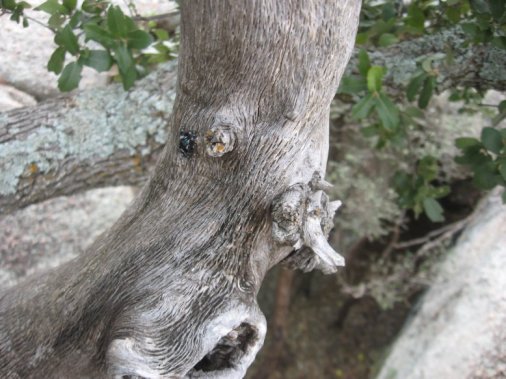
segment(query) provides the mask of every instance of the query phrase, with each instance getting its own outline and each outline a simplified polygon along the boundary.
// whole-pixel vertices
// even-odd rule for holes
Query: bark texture
[[[114,85],[104,89],[80,92],[31,107],[0,114],[0,212],[6,213],[55,196],[71,194],[95,187],[119,184],[139,184],[146,180],[165,141],[167,120],[173,105],[175,94],[175,62],[163,66],[138,84],[129,94],[124,94],[119,86]],[[387,67],[386,84],[393,95],[402,96],[409,81],[417,69],[417,59],[439,53],[453,53],[453,64],[449,65],[437,60],[439,90],[462,85],[471,85],[482,89],[493,88],[506,91],[506,74],[502,68],[506,57],[504,50],[481,46],[464,47],[464,34],[456,28],[402,43],[385,49],[370,53],[372,63]],[[356,58],[352,58],[346,73],[354,73],[357,67]]]
[[[388,68],[384,80],[385,86],[395,95],[404,97],[407,85],[415,74],[421,62],[426,58],[440,54],[440,59],[433,60],[433,67],[437,74],[437,88],[440,92],[446,89],[467,86],[484,90],[493,89],[500,91],[506,91],[506,73],[503,63],[506,59],[506,51],[489,45],[466,45],[466,36],[459,26],[433,34],[395,44],[387,48],[368,52],[373,65],[379,65]],[[354,54],[349,64],[348,69],[358,73],[357,63],[358,55]]]
[[[321,215],[328,215],[335,207],[324,200],[323,192],[313,179],[315,172],[324,172],[328,150],[328,117],[330,104],[351,53],[357,26],[360,2],[355,0],[336,2],[316,1],[302,5],[295,1],[280,2],[267,0],[239,3],[232,1],[183,2],[182,7],[182,44],[174,109],[169,123],[167,142],[151,178],[136,200],[115,225],[78,258],[53,271],[30,280],[0,294],[0,376],[10,378],[126,377],[163,378],[241,378],[264,341],[265,320],[256,303],[256,295],[267,270],[298,248],[312,249],[314,266],[331,272],[338,261],[327,249],[322,262],[323,232],[314,225],[320,219],[322,229],[327,227]],[[272,235],[271,208],[274,200],[294,186],[309,188],[310,204],[303,209],[301,244],[275,242]],[[305,219],[310,220],[310,231],[304,225]]]
[[[176,67],[174,62],[160,67],[157,71],[145,79],[140,86],[127,93],[118,85],[59,97],[32,107],[16,109],[0,115],[0,215],[52,197],[76,193],[90,188],[122,184],[140,184],[145,182],[167,138],[167,124],[175,97]]]

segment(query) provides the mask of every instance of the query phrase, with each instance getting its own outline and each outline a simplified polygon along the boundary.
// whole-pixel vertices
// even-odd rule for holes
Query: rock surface
[[[0,63],[0,80],[34,97],[39,101],[59,94],[57,87],[57,75],[47,71],[47,63],[56,46],[53,41],[54,36],[51,31],[32,21],[27,29],[5,17],[0,17]],[[106,75],[97,73],[86,67],[83,71],[83,77],[80,88],[95,87],[108,83]],[[48,21],[46,15],[40,12],[30,11],[30,16],[42,22]]]
[[[0,289],[13,285],[32,273],[54,267],[71,259],[83,251],[105,230],[113,224],[133,198],[133,190],[129,187],[117,187],[92,190],[76,196],[56,198],[39,204],[28,207],[13,214],[0,218]]]
[[[54,35],[50,30],[33,21],[29,21],[29,27],[25,28],[9,19],[8,14],[0,18],[0,67],[0,82],[4,82],[34,97],[39,101],[58,94],[56,75],[47,71],[47,63],[56,46],[53,41]],[[143,16],[147,16],[169,12],[175,9],[175,2],[164,0],[134,0],[137,11]],[[107,84],[108,80],[107,74],[100,74],[95,71],[85,67],[83,71],[83,77],[79,88],[93,88]],[[47,14],[29,9],[26,13],[31,17],[43,23],[47,22]],[[126,11],[125,1],[118,0],[113,2],[123,7]],[[29,1],[35,7],[43,1]]]
[[[459,240],[443,265],[433,285],[423,298],[418,309],[405,327],[384,364],[376,379],[416,379],[439,378],[443,379],[506,378],[506,332],[506,277],[504,270],[506,263],[506,208],[497,194],[488,198],[477,209],[472,222],[462,234]]]
[[[8,110],[25,106],[32,106],[37,104],[36,100],[31,96],[11,86],[0,83],[0,112]]]

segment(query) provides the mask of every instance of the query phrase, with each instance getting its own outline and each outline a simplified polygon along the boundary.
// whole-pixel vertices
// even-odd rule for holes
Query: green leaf
[[[428,194],[429,196],[437,199],[443,197],[447,195],[451,192],[449,186],[442,186],[438,187],[431,187],[428,192]]]
[[[56,14],[51,15],[47,22],[49,26],[53,28],[54,29],[59,29],[64,22],[65,22],[66,18],[64,15],[58,13],[54,13]]]
[[[77,3],[77,0],[63,0],[63,4],[65,7],[69,12],[73,11],[76,7]]]
[[[126,37],[127,31],[127,25],[124,14],[119,6],[111,6],[107,12],[107,25],[109,30],[113,36],[120,37]]]
[[[394,44],[398,42],[400,40],[394,34],[388,33],[383,33],[380,37],[378,41],[379,46],[384,47],[386,47]]]
[[[506,113],[506,100],[504,100],[500,102],[498,106],[499,112],[504,113]]]
[[[69,52],[73,55],[76,55],[79,51],[79,46],[77,38],[69,24],[65,26],[65,27],[56,33],[54,40],[56,44],[65,48]]]
[[[495,164],[491,162],[477,167],[473,170],[474,172],[473,182],[477,187],[485,190],[489,190],[496,186],[499,182],[500,176],[497,175],[496,170]]]
[[[163,29],[158,28],[156,29],[152,29],[151,32],[152,32],[156,35],[156,39],[160,41],[165,41],[169,39],[169,36],[168,31]],[[155,24],[156,26],[156,23]]]
[[[462,23],[461,26],[462,30],[467,34],[473,39],[476,37],[479,32],[478,26],[473,23]]]
[[[137,73],[134,66],[127,71],[125,72],[120,72],[121,76],[123,87],[125,90],[129,90],[133,85],[134,84],[136,79],[137,79]]]
[[[17,7],[12,13],[10,19],[11,20],[17,23],[19,23],[21,19],[22,11],[20,11]]]
[[[404,109],[404,113],[413,118],[423,119],[424,117],[424,112],[419,109],[418,107],[411,106]]]
[[[506,37],[504,36],[495,36],[492,40],[491,42],[492,46],[496,47],[500,49],[506,49]]]
[[[396,10],[393,4],[391,3],[385,3],[382,8],[382,16],[383,20],[388,20],[395,17],[396,15]]]
[[[95,24],[85,24],[83,28],[87,39],[95,41],[103,45],[103,46],[112,48],[115,44],[115,41],[112,35],[106,30]]]
[[[152,37],[146,32],[141,30],[136,30],[129,32],[127,35],[128,47],[140,50],[145,48],[149,46],[153,41]]]
[[[84,0],[81,6],[81,8],[84,12],[92,14],[98,14],[102,12],[108,5],[108,1],[96,0]]]
[[[466,147],[463,151],[463,155],[454,158],[455,162],[459,164],[468,165],[475,167],[481,167],[482,165],[489,164],[493,159],[484,151],[483,151],[481,143],[480,144]]]
[[[443,209],[437,200],[433,199],[435,198],[428,197],[428,198],[423,199],[423,207],[426,214],[429,219],[433,222],[440,222],[444,221],[443,210]]]
[[[378,129],[377,125],[371,125],[373,126],[364,127],[360,129],[361,132],[363,136],[369,138],[378,135]]]
[[[79,22],[84,18],[82,12],[78,10],[79,11],[75,11],[68,23],[68,25],[72,26],[70,27],[74,29],[79,25]]]
[[[396,190],[396,191],[400,192],[402,190],[410,190],[411,188],[412,176],[406,173],[401,171],[397,171],[394,176],[393,179],[393,184]]]
[[[434,157],[430,156],[426,156],[418,163],[417,172],[427,183],[435,179],[439,170],[437,161]]]
[[[2,9],[2,8],[7,10],[14,11],[17,5],[15,1],[13,0],[1,0],[0,3],[0,9]]]
[[[506,159],[505,159],[500,162],[499,163],[499,171],[504,180],[506,180]]]
[[[33,9],[42,11],[51,15],[58,14],[64,14],[68,13],[67,8],[62,5],[56,0],[48,0],[44,3]]]
[[[367,51],[364,49],[360,49],[359,53],[358,54],[358,58],[359,62],[358,67],[360,73],[365,79],[367,76],[368,71],[371,66],[370,64],[370,60]]]
[[[506,188],[503,192],[501,197],[502,199],[503,204],[506,204]]]
[[[407,99],[412,102],[415,98],[417,93],[418,93],[423,82],[426,78],[428,76],[424,73],[422,73],[412,78],[407,87]]]
[[[370,67],[367,73],[367,86],[370,92],[379,92],[381,89],[383,76],[385,75],[386,71],[384,67],[378,66],[374,66]]]
[[[125,15],[124,18],[125,26],[127,31],[127,35],[130,32],[134,31],[139,30],[139,28],[132,18],[129,17]]]
[[[23,9],[28,9],[32,7],[28,2],[24,1],[21,1],[16,4],[17,9],[18,8]]]
[[[472,146],[476,146],[481,144],[480,141],[474,138],[468,137],[463,137],[461,138],[457,138],[455,141],[455,146],[460,149],[464,149],[469,147]]]
[[[127,90],[132,87],[133,84],[137,78],[137,72],[135,68],[135,64],[130,50],[124,45],[120,45],[114,50],[115,56],[116,61],[120,72],[123,84],[124,89]]]
[[[451,22],[455,24],[456,23],[460,21],[461,11],[461,7],[459,6],[455,7],[449,7],[446,11],[446,15]]]
[[[418,106],[423,109],[426,108],[432,96],[435,84],[435,78],[433,77],[427,77],[424,81],[423,86],[418,99]]]
[[[357,33],[356,40],[356,45],[364,45],[368,42],[369,38],[368,33]]]
[[[359,93],[363,91],[367,90],[367,84],[364,78],[357,76],[346,76],[342,78],[338,92],[342,93],[355,94]]]
[[[129,71],[130,67],[134,66],[134,61],[130,51],[125,45],[119,45],[114,51],[115,55],[115,59],[118,65],[119,70],[124,72]]]
[[[352,109],[352,118],[357,119],[362,119],[368,116],[372,109],[372,108],[375,104],[375,98],[373,94],[369,93],[356,104],[354,106]]]
[[[67,64],[64,69],[58,80],[58,87],[61,91],[65,92],[70,91],[78,87],[81,77],[82,65],[76,62],[72,62]]]
[[[58,47],[52,54],[48,62],[47,67],[48,71],[53,72],[58,75],[62,70],[65,58],[66,50],[62,47]]]
[[[399,117],[399,111],[397,107],[390,99],[386,94],[380,93],[376,100],[376,109],[379,117],[383,125],[386,129],[393,130],[398,126],[400,120]]]
[[[432,64],[433,60],[432,57],[428,57],[422,61],[422,69],[426,72],[428,73],[432,72],[433,69]]]
[[[418,31],[423,32],[424,30],[425,16],[422,10],[418,7],[416,3],[413,3],[409,6],[408,11],[408,16],[406,19],[406,24],[412,27]]]
[[[503,143],[501,133],[497,129],[490,127],[486,127],[482,129],[481,136],[481,140],[486,149],[496,154],[499,154],[503,146]]]
[[[91,50],[86,57],[82,59],[82,63],[87,66],[94,68],[96,71],[101,72],[109,70],[111,67],[113,62],[111,56],[107,51],[103,50]]]
[[[497,126],[502,120],[506,118],[506,112],[501,112],[494,116],[492,120],[492,126]]]
[[[470,5],[472,9],[475,13],[482,14],[489,14],[490,12],[489,4],[484,0],[469,0]]]

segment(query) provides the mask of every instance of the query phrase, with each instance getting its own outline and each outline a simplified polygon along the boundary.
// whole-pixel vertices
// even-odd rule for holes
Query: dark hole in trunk
[[[248,350],[248,348],[254,344],[258,337],[257,329],[253,326],[247,323],[241,323],[239,326],[220,339],[218,343],[211,352],[210,352],[200,361],[196,364],[193,370],[206,372],[222,370],[236,366],[237,364]]]

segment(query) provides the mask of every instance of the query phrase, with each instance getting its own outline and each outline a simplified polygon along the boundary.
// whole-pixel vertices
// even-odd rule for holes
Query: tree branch
[[[167,138],[166,125],[171,112],[175,95],[176,63],[170,63],[160,67],[157,71],[143,80],[130,92],[124,92],[120,85],[112,85],[106,88],[80,92],[59,97],[32,107],[18,109],[0,114],[0,213],[7,213],[34,203],[58,196],[71,194],[97,187],[124,184],[137,184],[145,180]]]
[[[175,62],[163,66],[139,83],[127,94],[116,84],[103,89],[95,89],[57,98],[34,107],[0,113],[0,214],[7,213],[34,203],[60,195],[68,195],[96,187],[121,184],[137,184],[145,180],[166,135],[165,126],[172,108],[175,84]],[[506,58],[506,51],[488,46],[473,46],[463,47],[464,35],[460,29],[456,28],[430,36],[426,36],[370,53],[372,64],[385,66],[388,70],[384,83],[394,95],[403,93],[407,84],[417,69],[416,60],[421,57],[452,52],[453,65],[444,65],[443,61],[437,62],[439,90],[465,85],[469,85],[482,89],[506,90],[506,73],[502,68]],[[357,71],[357,49],[347,68],[348,75]],[[160,83],[165,83],[166,88],[160,88]]]
[[[372,64],[387,67],[387,73],[384,79],[384,83],[394,95],[404,93],[407,85],[418,69],[417,64],[426,57],[442,52],[451,58],[452,63],[448,64],[445,59],[434,62],[434,67],[438,73],[437,77],[438,89],[440,91],[459,86],[468,86],[484,90],[493,89],[500,91],[506,91],[506,72],[503,65],[506,60],[506,51],[491,46],[475,45],[465,46],[466,36],[459,26],[451,29],[445,30],[433,35],[427,35],[413,40],[405,41],[390,47],[368,53]],[[347,68],[347,74],[358,73],[358,50],[356,49]]]

